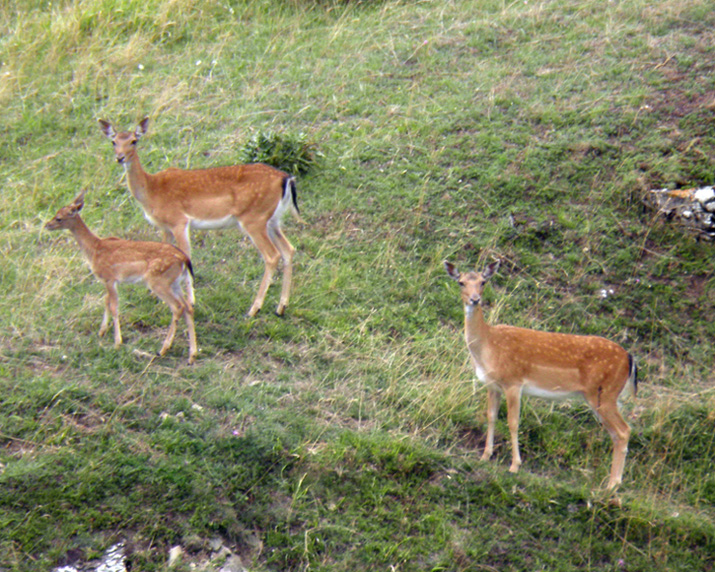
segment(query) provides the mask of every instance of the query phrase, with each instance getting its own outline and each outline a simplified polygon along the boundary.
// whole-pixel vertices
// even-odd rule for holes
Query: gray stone
[[[234,554],[229,557],[219,571],[220,572],[246,572],[240,557]]]
[[[175,546],[170,549],[169,553],[168,566],[170,568],[174,566],[180,562],[182,558],[183,554],[183,549],[179,546]]]

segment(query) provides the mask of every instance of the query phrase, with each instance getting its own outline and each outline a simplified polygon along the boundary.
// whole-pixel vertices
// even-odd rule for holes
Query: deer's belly
[[[569,398],[577,394],[574,391],[555,387],[544,387],[527,379],[522,387],[522,392],[528,395],[542,398],[559,400]]]
[[[214,219],[191,219],[190,224],[192,229],[206,230],[228,228],[234,228],[239,225],[238,220],[232,214],[225,217]]]
[[[234,215],[229,215],[220,218],[210,219],[192,218],[189,220],[190,228],[200,230],[206,230],[228,228],[234,228],[241,225],[238,220]],[[160,221],[145,210],[144,213],[146,219],[153,225],[157,227],[168,231],[172,231],[172,225],[168,223]]]

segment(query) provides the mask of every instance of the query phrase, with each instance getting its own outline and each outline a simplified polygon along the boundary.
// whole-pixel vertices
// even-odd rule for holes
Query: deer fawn
[[[501,393],[506,395],[508,421],[511,439],[512,455],[511,472],[517,472],[522,462],[519,452],[518,433],[521,394],[525,393],[542,397],[557,398],[579,395],[585,399],[608,432],[613,442],[613,457],[608,488],[613,489],[621,482],[630,434],[630,428],[619,412],[617,400],[627,383],[631,384],[634,396],[637,388],[637,368],[631,355],[617,344],[602,337],[549,333],[504,325],[490,326],[484,320],[481,302],[484,285],[497,272],[499,261],[490,264],[481,272],[460,273],[451,262],[444,261],[444,265],[448,275],[459,283],[465,311],[465,338],[471,361],[477,376],[487,387],[487,416],[488,422],[486,444],[482,460],[488,460],[493,453],[494,429]]]
[[[110,312],[113,318],[115,347],[121,346],[122,340],[119,320],[117,283],[144,281],[151,291],[170,307],[173,315],[169,329],[160,352],[162,356],[171,348],[179,318],[183,315],[187,325],[189,340],[189,365],[195,361],[197,354],[197,346],[194,325],[192,304],[187,301],[180,284],[186,280],[190,285],[193,273],[189,256],[174,246],[166,243],[130,241],[112,237],[102,239],[93,234],[78,214],[84,206],[84,190],[74,200],[71,204],[60,209],[57,213],[44,227],[49,230],[67,229],[71,231],[88,261],[95,276],[106,286],[107,294],[104,315],[99,333],[102,337],[107,331]]]
[[[129,190],[140,204],[147,219],[163,231],[164,240],[168,242],[172,234],[180,249],[191,256],[189,228],[214,229],[238,226],[246,232],[263,257],[265,269],[257,294],[248,312],[248,316],[255,316],[262,307],[266,294],[281,257],[284,265],[282,291],[276,314],[283,315],[288,304],[292,277],[292,262],[295,250],[281,231],[281,219],[286,210],[291,210],[298,216],[295,179],[282,171],[261,163],[190,170],[170,168],[154,174],[145,173],[138,156],[136,146],[139,139],[147,132],[148,118],[144,118],[134,132],[116,132],[110,123],[104,120],[99,120],[103,133],[112,141],[117,161],[124,166]],[[193,304],[193,290],[189,298]]]

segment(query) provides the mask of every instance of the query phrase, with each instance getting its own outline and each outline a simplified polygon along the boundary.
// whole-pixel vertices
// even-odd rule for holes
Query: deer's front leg
[[[495,425],[501,396],[498,388],[491,386],[487,386],[487,434],[485,448],[484,452],[481,458],[484,461],[489,460],[493,453]]]
[[[513,473],[517,472],[522,462],[519,451],[518,434],[520,410],[521,387],[517,386],[512,386],[506,390],[507,408],[507,414],[511,440],[512,452],[512,462],[509,471]]]

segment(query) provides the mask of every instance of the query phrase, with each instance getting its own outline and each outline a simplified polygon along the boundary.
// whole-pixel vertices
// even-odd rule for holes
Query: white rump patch
[[[282,219],[286,211],[291,208],[292,195],[290,188],[286,188],[286,184],[284,184],[284,193],[269,221],[269,228],[273,225],[280,227]]]

